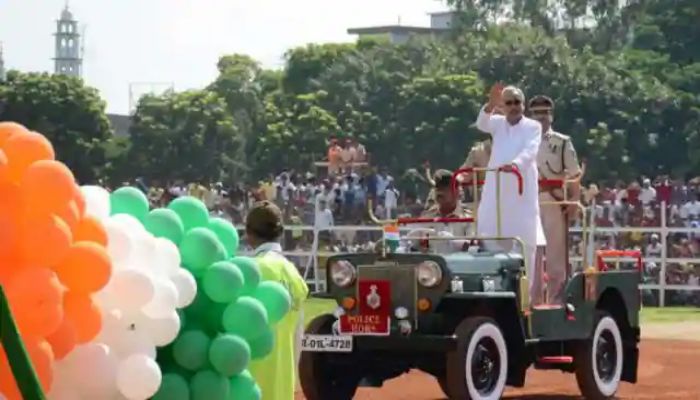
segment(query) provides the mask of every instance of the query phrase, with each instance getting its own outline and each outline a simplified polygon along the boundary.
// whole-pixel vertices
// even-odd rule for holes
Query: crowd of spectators
[[[377,218],[418,215],[431,204],[425,204],[429,188],[427,174],[414,169],[408,170],[395,179],[387,169],[368,166],[369,155],[357,142],[347,141],[341,145],[338,141],[330,143],[327,162],[320,164],[316,171],[300,172],[292,170],[284,170],[252,185],[214,183],[209,185],[178,182],[162,187],[156,184],[146,188],[153,206],[163,206],[173,198],[187,194],[201,199],[213,214],[226,218],[239,225],[243,223],[247,211],[256,201],[265,199],[277,203],[284,212],[288,229],[285,239],[285,248],[289,251],[310,251],[313,244],[313,232],[309,227],[315,226],[320,232],[318,251],[366,251],[381,233],[371,229],[338,230],[338,225],[370,226],[368,207],[370,201]],[[650,178],[642,177],[639,181],[626,184],[621,182],[590,184],[582,192],[583,201],[592,211],[597,229],[596,248],[639,249],[646,258],[644,279],[646,283],[660,283],[662,241],[658,229],[662,224],[662,216],[668,228],[700,228],[700,178],[688,181],[672,180],[667,177]],[[667,284],[700,286],[700,261],[696,264],[689,261],[700,257],[700,234],[672,231],[666,238],[666,259],[688,259],[688,262],[667,262],[665,280]],[[677,290],[667,297],[667,303],[694,303],[700,305],[700,291]],[[583,252],[581,234],[572,234],[570,254],[580,256]],[[581,226],[581,219],[573,226]],[[327,230],[335,226],[332,233]]]

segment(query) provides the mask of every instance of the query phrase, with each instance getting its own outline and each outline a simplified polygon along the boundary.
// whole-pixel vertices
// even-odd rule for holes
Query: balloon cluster
[[[180,266],[180,256],[176,243],[160,234],[157,226],[153,225],[154,217],[166,213],[176,225],[183,227],[179,217],[174,211],[157,209],[150,212],[147,197],[137,189],[129,187],[119,189],[110,195],[105,189],[95,186],[82,186],[81,191],[86,201],[86,213],[102,223],[108,240],[107,251],[113,263],[113,272],[106,286],[96,294],[97,303],[102,312],[102,328],[94,341],[78,347],[65,358],[56,364],[57,379],[49,395],[50,400],[108,398],[120,398],[140,400],[153,396],[161,384],[162,373],[156,361],[156,347],[169,345],[176,338],[181,326],[181,317],[177,311],[193,302],[197,290],[195,281],[190,272]]]
[[[102,318],[95,294],[108,284],[112,271],[112,263],[107,251],[107,235],[104,228],[98,220],[86,213],[86,202],[71,172],[63,163],[56,161],[53,146],[44,136],[14,123],[0,123],[0,283],[4,288],[21,336],[42,386],[46,392],[52,387],[55,361],[64,359],[76,346],[93,340],[102,328]],[[4,349],[0,345],[0,391],[7,399],[22,399],[10,370]]]
[[[288,291],[277,282],[263,281],[256,259],[238,256],[239,238],[236,229],[228,222],[219,218],[210,218],[204,203],[191,197],[182,197],[172,201],[166,210],[150,213],[151,220],[145,224],[160,235],[179,243],[182,265],[194,275],[199,289],[192,304],[184,310],[184,324],[181,332],[173,344],[158,350],[158,361],[164,372],[162,383],[153,400],[258,400],[262,397],[260,389],[247,369],[250,361],[263,358],[271,352],[275,338],[274,325],[283,318],[290,309],[291,301]],[[175,223],[174,214],[180,217],[182,225]]]

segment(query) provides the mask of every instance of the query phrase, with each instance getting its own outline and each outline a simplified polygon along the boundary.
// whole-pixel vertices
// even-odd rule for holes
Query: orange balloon
[[[21,202],[17,185],[9,183],[0,183],[0,284],[5,284],[8,276],[17,268],[21,258],[21,254],[19,245],[20,237],[20,228]]]
[[[30,337],[24,337],[25,347],[30,358],[35,371],[42,386],[44,392],[48,393],[51,387],[53,380],[53,365],[55,358],[51,346],[46,340]]]
[[[31,216],[22,221],[22,235],[19,243],[23,261],[28,264],[52,267],[58,264],[67,254],[70,248],[73,238],[69,226],[60,218],[51,214],[40,216]]]
[[[12,136],[20,134],[26,134],[30,131],[22,125],[14,122],[0,122],[0,148],[2,148],[7,140]]]
[[[24,335],[32,335],[43,337],[53,333],[60,325],[64,316],[61,304],[63,289],[55,273],[47,268],[39,267],[30,267],[19,270],[7,285],[7,297],[14,317],[20,332]]]
[[[79,293],[67,292],[64,297],[63,303],[65,312],[65,318],[68,318],[76,329],[77,344],[80,344],[88,342],[95,338],[101,330],[102,323],[100,310],[90,296],[85,294]]]
[[[9,160],[9,174],[11,179],[15,182],[19,182],[28,167],[33,163],[40,160],[55,160],[55,152],[50,142],[41,134],[34,132],[28,132],[25,134],[15,134],[9,137],[5,142],[3,148]]]
[[[56,360],[62,359],[76,346],[77,338],[76,330],[69,318],[64,318],[59,328],[46,338],[52,348]]]
[[[20,191],[26,210],[31,213],[52,212],[64,212],[75,195],[77,188],[73,174],[64,164],[58,161],[49,160],[35,161],[25,171],[20,183]],[[10,166],[12,166],[12,161],[10,158]]]
[[[73,244],[64,259],[54,268],[62,284],[69,290],[73,292],[86,294],[93,293],[104,287],[108,282],[111,275],[112,266],[111,261],[105,247],[94,242],[82,241]]]
[[[73,233],[79,222],[80,217],[78,208],[75,201],[71,200],[66,207],[56,213],[69,227]]]
[[[9,161],[4,151],[0,148],[0,183],[8,182],[10,180],[9,173]]]
[[[22,398],[11,370],[9,364],[6,354],[1,344],[0,345],[0,392],[4,395],[7,400],[22,400]]]
[[[105,228],[99,220],[93,216],[87,215],[82,219],[81,219],[73,231],[74,239],[76,241],[88,241],[97,243],[107,248],[108,238]]]

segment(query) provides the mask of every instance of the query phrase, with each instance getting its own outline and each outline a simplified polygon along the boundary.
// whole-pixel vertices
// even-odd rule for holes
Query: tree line
[[[554,129],[571,136],[581,158],[587,159],[587,180],[628,180],[642,175],[687,177],[700,170],[700,5],[695,0],[636,0],[603,2],[594,0],[449,0],[450,5],[461,13],[451,34],[435,38],[417,37],[399,46],[377,38],[344,44],[311,44],[287,51],[284,68],[271,71],[244,54],[223,55],[218,62],[218,77],[205,88],[142,97],[135,111],[128,138],[113,137],[105,112],[105,104],[96,91],[75,78],[12,71],[0,86],[0,120],[15,120],[46,134],[56,147],[58,156],[85,182],[103,178],[114,183],[137,176],[163,182],[171,180],[239,182],[242,178],[252,182],[286,167],[304,172],[325,155],[327,140],[333,136],[358,138],[372,154],[374,162],[398,173],[429,160],[437,167],[454,168],[462,163],[472,142],[486,138],[472,125],[489,86],[497,80],[517,85],[529,96],[546,93],[556,101]]]

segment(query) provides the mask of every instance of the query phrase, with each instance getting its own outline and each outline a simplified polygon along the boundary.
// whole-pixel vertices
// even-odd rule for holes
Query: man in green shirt
[[[262,390],[263,400],[293,400],[296,382],[296,361],[297,329],[302,317],[301,312],[303,304],[309,293],[308,287],[296,267],[282,255],[282,248],[279,242],[284,230],[281,211],[273,202],[263,201],[253,206],[246,219],[246,237],[248,242],[255,250],[255,257],[258,262],[263,280],[272,280],[280,283],[288,289],[292,302],[291,311],[275,325],[275,342],[272,352],[262,359],[251,362],[250,371]]]

